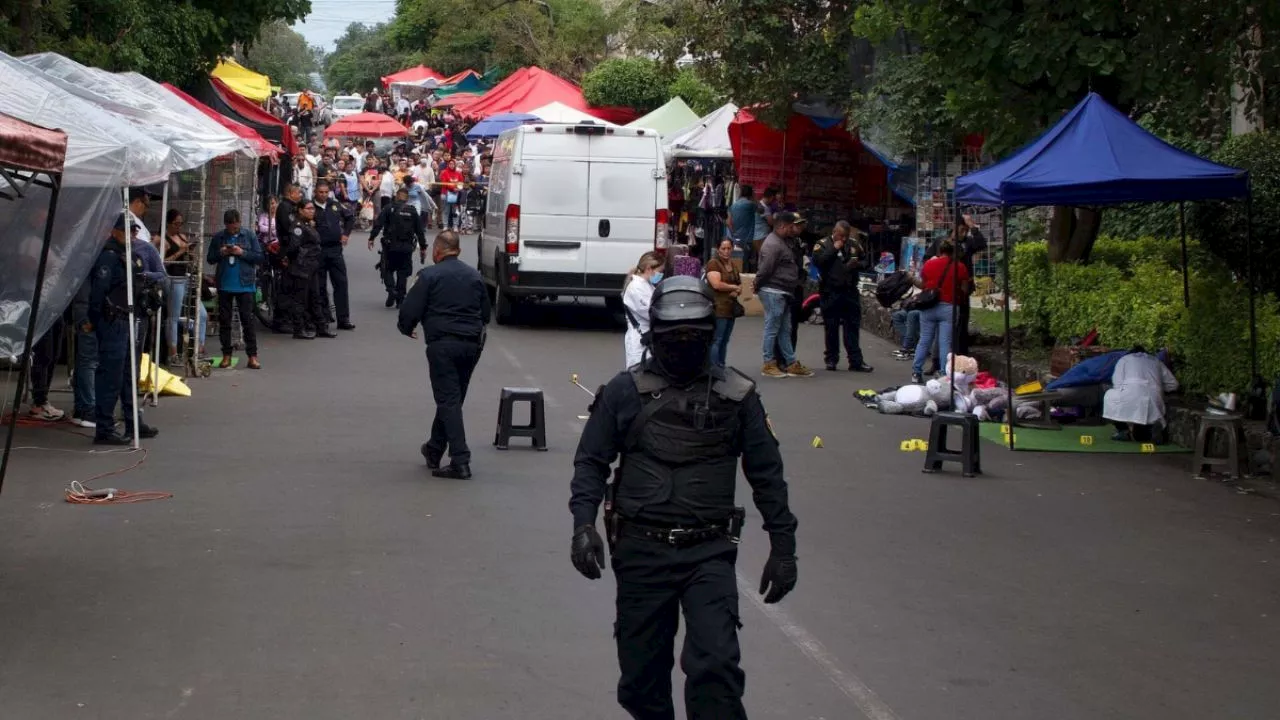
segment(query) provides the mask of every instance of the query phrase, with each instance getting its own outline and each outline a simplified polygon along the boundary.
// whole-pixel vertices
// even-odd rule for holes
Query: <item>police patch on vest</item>
[[[298,228],[294,228],[293,231],[293,235],[296,236],[300,236],[302,235],[302,231],[300,227]]]

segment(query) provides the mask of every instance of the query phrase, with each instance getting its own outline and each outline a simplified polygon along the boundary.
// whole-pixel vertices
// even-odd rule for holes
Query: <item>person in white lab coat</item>
[[[1179,383],[1168,368],[1158,359],[1147,353],[1139,346],[1119,360],[1113,372],[1112,381],[1113,387],[1105,393],[1103,401],[1103,417],[1113,422],[1119,432],[1112,438],[1119,441],[1151,442],[1158,437],[1156,431],[1163,429],[1165,409],[1164,393],[1177,390]]]
[[[635,268],[629,273],[623,292],[623,304],[628,326],[624,339],[625,361],[628,368],[640,362],[644,353],[643,336],[648,333],[650,322],[649,307],[654,288],[662,280],[664,260],[652,252],[646,252],[640,258]]]

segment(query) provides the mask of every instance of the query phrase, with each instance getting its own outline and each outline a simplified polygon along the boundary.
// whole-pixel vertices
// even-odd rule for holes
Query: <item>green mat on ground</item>
[[[1111,439],[1115,431],[1111,425],[1101,426],[1064,426],[1059,430],[1039,429],[1020,427],[1014,427],[1014,443],[1017,450],[1049,452],[1101,453],[1189,453],[1189,449],[1174,444],[1156,445],[1146,445],[1130,442],[1118,442]],[[1008,443],[1000,423],[980,423],[980,434],[983,439],[1007,447]]]
[[[221,361],[221,357],[215,357],[210,360],[214,370],[223,369],[219,367]],[[231,369],[237,368],[240,360],[239,356],[233,356],[231,360]]]

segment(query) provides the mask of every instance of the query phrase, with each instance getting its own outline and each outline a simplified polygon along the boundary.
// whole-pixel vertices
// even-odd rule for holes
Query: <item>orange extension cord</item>
[[[66,502],[74,504],[99,505],[126,504],[157,500],[169,499],[173,497],[171,493],[155,491],[142,491],[134,492],[115,490],[105,494],[90,487],[90,483],[126,473],[140,467],[148,458],[148,450],[142,447],[140,459],[130,465],[95,475],[83,481],[72,481],[69,487],[64,492]],[[86,433],[76,431],[73,427],[63,423],[38,420],[18,416],[16,420],[18,426],[53,429],[88,438],[92,437]],[[113,452],[134,452],[130,449],[114,451],[89,451],[63,450],[67,452],[86,452],[98,454],[107,454]],[[0,421],[1,426],[14,421],[15,415],[9,412]],[[15,449],[60,450],[53,448],[26,447]]]

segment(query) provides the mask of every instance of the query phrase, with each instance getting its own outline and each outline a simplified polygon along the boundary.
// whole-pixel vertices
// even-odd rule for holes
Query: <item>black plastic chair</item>
[[[951,412],[940,412],[933,417],[931,425],[929,443],[923,472],[928,473],[940,472],[944,463],[951,462],[960,463],[964,477],[971,477],[982,473],[980,459],[979,420],[975,415]],[[959,450],[952,450],[947,447],[948,428],[957,427],[961,430],[961,446]]]
[[[547,451],[544,403],[543,392],[537,388],[504,387],[501,392],[499,414],[494,444],[500,450],[507,450],[511,437],[528,437],[532,439],[534,448],[539,451]],[[528,425],[513,425],[513,415],[514,405],[518,402],[529,402],[531,421]]]

